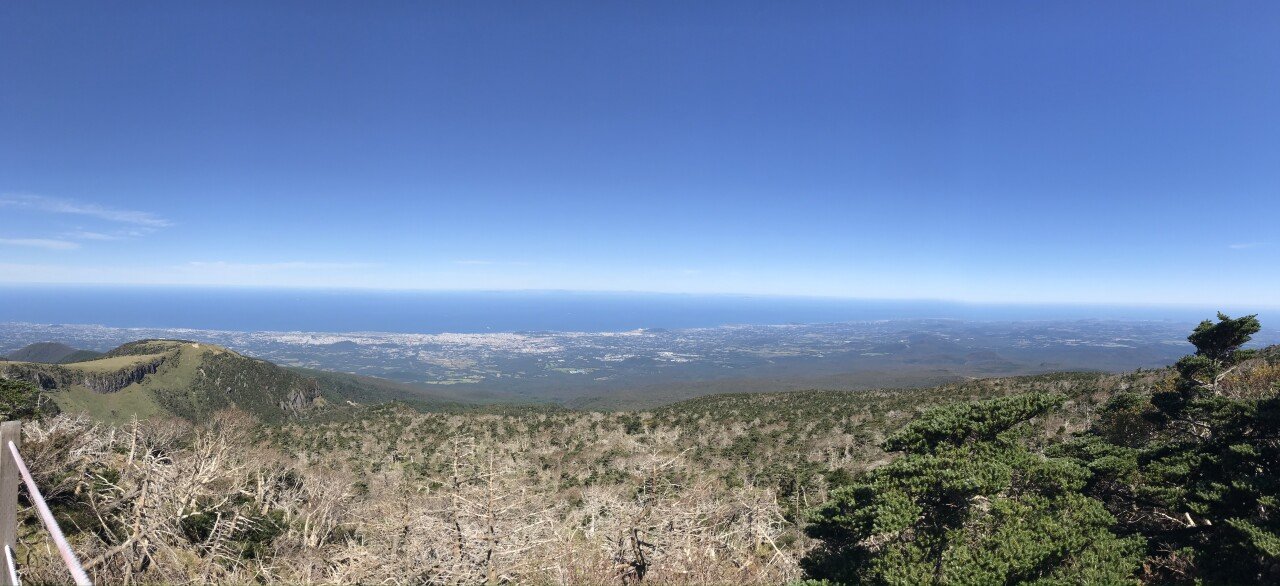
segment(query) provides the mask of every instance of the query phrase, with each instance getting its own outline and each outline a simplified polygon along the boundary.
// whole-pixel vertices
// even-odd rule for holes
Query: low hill
[[[31,344],[8,355],[7,359],[11,361],[46,363],[55,364],[77,362],[95,359],[103,355],[99,352],[78,349],[61,343],[51,342],[40,342]]]
[[[264,421],[279,421],[316,411],[329,404],[403,399],[420,408],[446,404],[443,400],[392,383],[347,375],[320,373],[316,377],[300,373],[214,345],[177,340],[143,340],[122,345],[95,359],[71,363],[53,364],[29,360],[0,362],[0,378],[22,380],[38,385],[63,411],[87,413],[96,419],[111,422],[167,415],[198,422],[227,407],[237,407]],[[50,352],[37,357],[48,358],[56,353]]]
[[[292,367],[288,370],[316,380],[319,385],[322,398],[334,404],[356,406],[394,402],[401,402],[420,410],[456,409],[476,404],[461,394],[451,395],[425,389],[421,386],[374,377],[344,373]]]

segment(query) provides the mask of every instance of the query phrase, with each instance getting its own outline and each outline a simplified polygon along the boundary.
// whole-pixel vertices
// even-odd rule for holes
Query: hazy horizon
[[[830,323],[875,320],[950,319],[967,321],[1150,320],[1192,323],[1212,317],[1218,312],[1267,315],[1275,309],[1266,307],[1172,305],[972,303],[924,299],[904,300],[793,296],[579,291],[432,291],[222,287],[62,286],[26,285],[0,288],[0,323],[92,324],[116,327],[186,328],[243,331],[273,331],[442,333],[505,332],[522,331],[597,332],[660,328],[692,328],[731,325],[772,325]]]

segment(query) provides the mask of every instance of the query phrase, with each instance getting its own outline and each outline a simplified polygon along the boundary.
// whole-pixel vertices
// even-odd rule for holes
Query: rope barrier
[[[56,546],[63,560],[71,574],[77,586],[92,586],[92,582],[88,578],[78,559],[67,542],[60,528],[48,507],[17,448],[13,441],[8,441],[7,446],[26,486],[32,501],[36,507],[42,522],[51,535]],[[6,546],[6,555],[10,570],[12,572],[11,554]]]
[[[5,544],[4,548],[7,576],[10,584],[19,585],[20,581],[18,577],[12,548]]]

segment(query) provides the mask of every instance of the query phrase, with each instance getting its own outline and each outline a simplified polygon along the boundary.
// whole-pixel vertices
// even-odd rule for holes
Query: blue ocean
[[[547,291],[457,292],[93,286],[0,286],[0,321],[57,324],[96,324],[118,327],[189,328],[246,331],[375,331],[404,333],[554,331],[620,331],[641,328],[687,328],[742,324],[822,323],[890,319],[1038,320],[1057,319],[1149,319],[1189,321],[1210,317],[1219,309],[1176,306],[1023,305],[976,304],[936,301],[910,301],[732,295],[705,295]],[[1241,308],[1252,313],[1258,308]]]

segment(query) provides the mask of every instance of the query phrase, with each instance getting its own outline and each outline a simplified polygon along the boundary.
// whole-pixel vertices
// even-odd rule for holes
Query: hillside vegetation
[[[102,353],[89,350],[81,350],[64,344],[52,342],[40,342],[31,344],[8,354],[5,358],[10,361],[53,363],[66,363],[86,361],[100,357]]]
[[[199,423],[165,418],[114,426],[70,415],[40,416],[37,390],[5,392],[6,402],[31,414],[24,450],[93,576],[100,582],[547,583],[596,584],[779,584],[804,580],[884,584],[1273,583],[1280,574],[1277,518],[1280,350],[1241,351],[1257,320],[1223,318],[1193,332],[1197,353],[1171,368],[1122,374],[1075,373],[973,380],[926,389],[716,395],[640,412],[577,411],[554,407],[444,405],[423,410],[401,403],[312,409],[297,416],[264,420],[233,404]],[[28,580],[58,581],[62,575],[40,532],[24,524],[19,552]],[[150,360],[161,346],[146,342],[111,354]]]
[[[0,378],[27,381],[41,388],[58,407],[70,413],[85,413],[99,421],[119,423],[137,417],[175,416],[192,421],[206,419],[222,409],[237,407],[264,421],[275,421],[311,410],[320,394],[318,384],[315,380],[217,346],[172,340],[145,340],[123,345],[94,360],[63,364],[12,361],[0,364]]]
[[[435,410],[462,407],[475,404],[472,399],[459,392],[428,391],[421,386],[374,377],[302,368],[288,368],[294,372],[317,381],[322,397],[336,406],[357,406],[398,401],[421,410]]]

